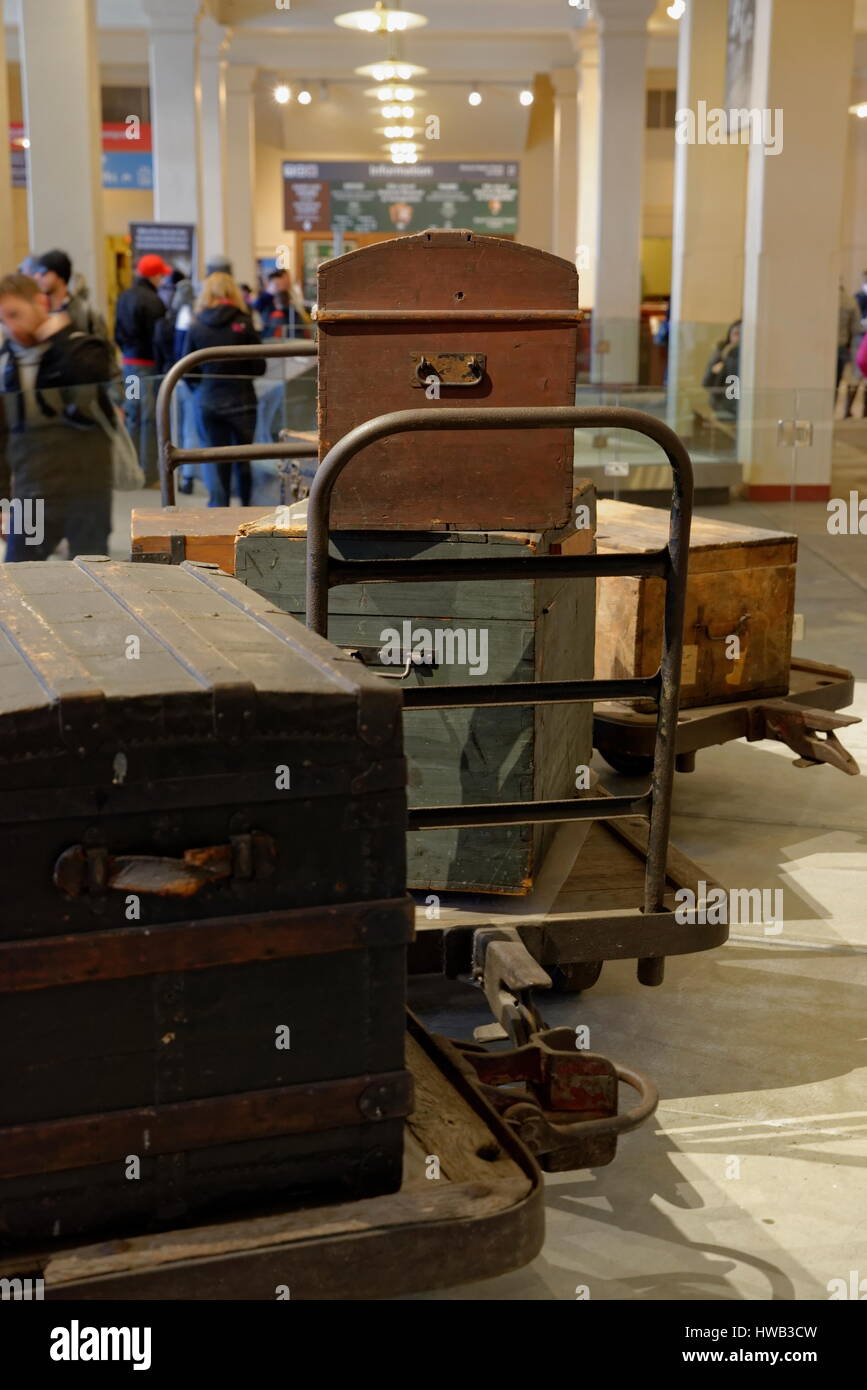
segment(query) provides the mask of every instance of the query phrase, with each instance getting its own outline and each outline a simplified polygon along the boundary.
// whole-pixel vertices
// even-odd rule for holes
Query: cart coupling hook
[[[857,762],[836,737],[835,730],[860,722],[859,717],[800,705],[781,700],[764,702],[751,709],[748,742],[769,738],[781,741],[799,755],[793,766],[801,768],[827,763],[850,775],[858,775],[860,770]]]

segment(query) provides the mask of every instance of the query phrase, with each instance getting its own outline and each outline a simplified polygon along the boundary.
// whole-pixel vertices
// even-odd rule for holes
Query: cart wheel
[[[610,749],[600,750],[607,763],[616,771],[627,776],[637,776],[650,775],[653,767],[653,758],[649,756],[630,754]]]
[[[598,981],[604,961],[594,961],[555,965],[550,971],[554,990],[561,993],[577,993],[590,988]]]

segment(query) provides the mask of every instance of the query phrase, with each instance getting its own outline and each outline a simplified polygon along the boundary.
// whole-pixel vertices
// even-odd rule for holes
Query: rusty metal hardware
[[[616,1155],[617,1136],[639,1126],[657,1106],[658,1096],[653,1083],[641,1074],[617,1066],[601,1055],[579,1050],[575,1031],[566,1027],[547,1029],[532,999],[532,988],[552,988],[549,975],[530,954],[515,927],[481,927],[473,932],[472,974],[481,985],[497,1023],[476,1030],[476,1043],[452,1042],[485,1098],[497,1109],[548,1172],[609,1164]],[[618,1114],[618,1081],[623,1081],[639,1091],[639,1105],[623,1115]],[[477,1042],[509,1037],[514,1049],[503,1052],[488,1052]]]
[[[748,741],[757,741],[766,738],[775,739],[785,744],[799,755],[793,765],[797,768],[815,766],[826,763],[850,775],[858,775],[860,770],[857,762],[836,737],[834,730],[861,722],[858,717],[795,704],[782,700],[762,702],[749,711],[749,729],[746,736]]]
[[[437,668],[437,663],[423,651],[412,651],[400,650],[400,670],[393,670],[374,660],[380,653],[381,647],[366,646],[360,647],[343,648],[347,655],[356,659],[384,679],[405,679],[413,668],[431,671]]]
[[[104,846],[74,845],[62,852],[54,866],[53,877],[54,885],[69,896],[100,895],[110,890],[161,896],[191,897],[210,884],[226,880],[248,880],[266,876],[272,872],[277,855],[276,841],[269,835],[252,833],[232,836],[227,844],[183,851],[183,859],[146,855],[111,855]]]
[[[427,386],[429,377],[434,376],[442,387],[469,387],[478,385],[484,377],[486,365],[486,355],[482,353],[459,353],[455,352],[427,353],[414,351],[410,355],[412,363],[411,384],[416,387]]]
[[[505,1052],[488,1052],[474,1044],[448,1040],[459,1055],[466,1074],[475,1074],[476,1084],[487,1101],[503,1116],[546,1171],[565,1171],[576,1168],[604,1166],[614,1159],[618,1137],[639,1127],[657,1108],[659,1094],[651,1081],[639,1073],[612,1063],[600,1055],[576,1049],[576,1033],[566,1026],[533,1032],[525,1045]],[[634,1108],[618,1115],[619,1081],[636,1089],[640,1099]]]
[[[549,975],[528,951],[515,928],[492,927],[476,929],[473,934],[473,976],[480,983],[497,1024],[476,1032],[477,1039],[508,1037],[516,1047],[528,1042],[531,1035],[543,1026],[530,992],[534,988],[550,989],[552,983]]]

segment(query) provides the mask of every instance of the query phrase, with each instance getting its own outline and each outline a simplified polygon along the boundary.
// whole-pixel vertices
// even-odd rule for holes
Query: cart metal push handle
[[[666,581],[661,665],[653,677],[449,686],[405,690],[405,708],[442,708],[541,704],[649,697],[657,702],[656,748],[650,788],[643,795],[420,808],[409,811],[409,828],[460,827],[645,816],[650,819],[643,910],[647,914],[662,913],[674,770],[693,483],[692,463],[683,442],[666,424],[640,411],[615,407],[475,407],[405,410],[376,417],[350,431],[330,449],[317,470],[308,500],[306,613],[308,627],[327,637],[328,588],[349,583],[408,582],[566,577],[657,576]],[[396,434],[420,430],[533,429],[552,428],[624,428],[645,435],[663,448],[674,475],[669,539],[665,549],[647,553],[464,560],[333,560],[329,555],[330,508],[334,486],[347,465],[367,445]],[[648,984],[661,982],[664,961],[658,956],[639,960],[639,977]]]
[[[175,506],[174,470],[185,463],[220,463],[311,456],[310,442],[280,442],[195,449],[180,449],[171,442],[170,404],[173,393],[180,380],[205,362],[243,360],[261,358],[317,355],[317,343],[309,338],[251,345],[221,346],[197,350],[181,358],[169,371],[161,384],[156,401],[156,420],[162,506]]]

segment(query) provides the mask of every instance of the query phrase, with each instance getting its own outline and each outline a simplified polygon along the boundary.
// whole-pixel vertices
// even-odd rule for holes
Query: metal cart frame
[[[408,812],[408,829],[615,819],[639,815],[650,821],[642,906],[629,913],[617,912],[603,958],[636,958],[638,978],[645,985],[662,984],[665,957],[714,948],[726,939],[727,931],[679,922],[664,900],[676,748],[685,602],[694,473],[686,446],[668,425],[639,411],[613,407],[441,407],[394,412],[371,419],[349,432],[331,448],[319,465],[308,501],[307,576],[307,626],[327,637],[328,589],[349,583],[545,577],[658,576],[666,581],[661,667],[650,677],[405,689],[405,709],[492,706],[649,698],[657,704],[655,753],[650,787],[636,795],[480,805],[415,808]],[[625,428],[646,435],[663,449],[674,476],[668,545],[656,552],[468,560],[342,561],[328,556],[330,507],[334,486],[347,465],[365,446],[398,433],[427,430],[553,428]],[[157,424],[163,505],[174,503],[173,471],[183,463],[299,457],[310,452],[309,442],[281,442],[193,450],[176,448],[170,439],[170,399],[177,382],[205,361],[262,356],[315,355],[317,347],[311,339],[259,345],[203,349],[180,360],[164,378],[157,401]],[[599,942],[586,959],[600,959]]]

